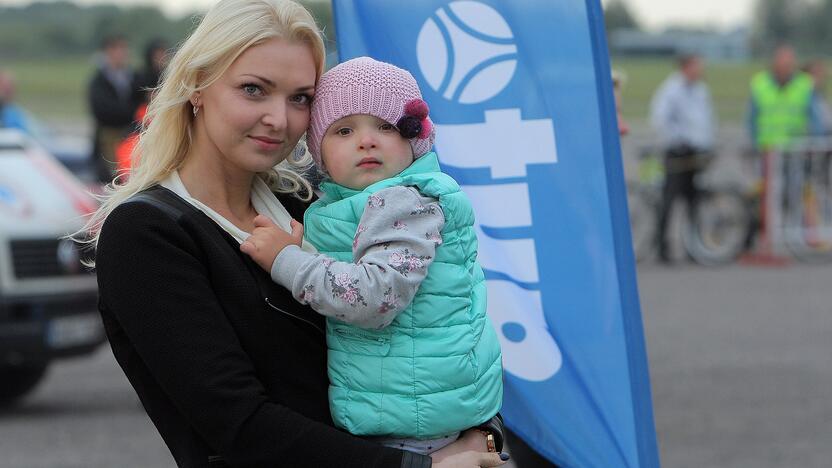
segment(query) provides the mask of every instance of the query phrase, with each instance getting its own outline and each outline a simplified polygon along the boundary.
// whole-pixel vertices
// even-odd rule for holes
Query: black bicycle
[[[733,262],[744,250],[745,242],[752,225],[752,216],[754,199],[738,186],[711,183],[704,180],[699,174],[694,181],[697,192],[697,213],[686,215],[682,231],[682,245],[689,258],[701,265],[714,266]],[[661,154],[655,147],[646,147],[639,153],[639,172],[637,181],[628,183],[628,201],[634,253],[638,262],[652,259],[657,253],[657,223],[662,201],[662,188],[666,171]],[[681,165],[667,167],[668,171],[688,170],[692,167],[703,169],[708,166],[713,158],[711,154],[698,154]]]

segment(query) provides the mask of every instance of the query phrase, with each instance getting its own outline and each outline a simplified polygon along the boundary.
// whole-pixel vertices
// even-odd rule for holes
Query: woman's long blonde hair
[[[150,102],[138,143],[132,155],[133,164],[128,180],[118,177],[105,190],[100,208],[93,214],[81,232],[87,243],[97,245],[100,229],[109,214],[120,204],[134,195],[163,180],[183,165],[192,143],[192,107],[190,100],[193,93],[204,89],[219,79],[237,58],[250,47],[276,37],[308,44],[313,54],[316,66],[316,78],[320,77],[325,63],[325,49],[320,30],[309,12],[302,6],[290,0],[220,0],[205,16],[190,36],[175,53],[162,75],[161,81]],[[304,194],[307,200],[312,192],[309,182],[304,178],[302,170],[312,164],[308,151],[301,159],[289,157],[266,173],[259,174],[276,192]]]

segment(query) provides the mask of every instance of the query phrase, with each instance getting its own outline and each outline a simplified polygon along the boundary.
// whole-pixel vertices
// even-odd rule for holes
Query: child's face
[[[331,125],[323,137],[321,148],[323,163],[331,178],[338,184],[357,190],[361,190],[378,181],[394,176],[408,167],[413,161],[413,151],[408,141],[401,136],[395,126],[374,116],[361,114],[343,117]]]

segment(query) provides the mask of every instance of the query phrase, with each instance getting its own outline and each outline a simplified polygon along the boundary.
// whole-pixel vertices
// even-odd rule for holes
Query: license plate
[[[97,341],[101,338],[103,332],[103,328],[100,317],[95,313],[61,317],[54,318],[50,321],[47,328],[46,340],[49,347],[57,349],[93,343]]]

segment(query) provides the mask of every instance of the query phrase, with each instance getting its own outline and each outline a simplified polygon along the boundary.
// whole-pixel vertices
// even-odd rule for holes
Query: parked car
[[[92,353],[105,339],[100,318],[97,312],[97,287],[95,275],[81,263],[83,252],[79,245],[65,237],[83,227],[85,216],[98,206],[78,180],[33,138],[17,130],[0,129],[0,405],[11,404],[34,388],[44,375],[50,363],[55,359]]]
[[[86,134],[90,131],[84,125],[66,124],[60,125],[48,124],[33,114],[27,113],[28,133],[58,161],[83,182],[88,183],[95,183],[97,179],[95,164],[91,156],[92,148],[90,135]]]

